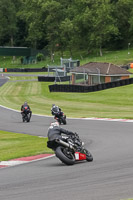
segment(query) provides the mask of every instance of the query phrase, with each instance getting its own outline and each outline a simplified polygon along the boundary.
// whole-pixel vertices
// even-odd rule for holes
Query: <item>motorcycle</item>
[[[62,124],[66,125],[67,121],[66,123],[66,114],[65,116],[63,112],[59,112],[57,115],[56,114],[54,118],[60,123],[58,124]]]
[[[25,107],[22,113],[22,121],[24,122],[27,121],[25,122],[30,122],[31,116],[30,110],[26,107]]]
[[[47,147],[52,149],[55,153],[56,157],[61,160],[64,164],[68,165],[72,165],[80,161],[86,161],[90,162],[93,161],[93,157],[90,152],[86,149],[85,150],[83,142],[80,139],[78,135],[78,134],[73,135],[69,136],[65,136],[60,139],[58,138],[52,141],[48,141],[47,143]]]

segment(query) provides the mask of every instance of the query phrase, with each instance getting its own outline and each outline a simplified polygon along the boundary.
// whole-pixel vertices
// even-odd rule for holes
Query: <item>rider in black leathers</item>
[[[24,115],[24,109],[26,106],[29,111],[30,115],[31,118],[32,112],[30,108],[30,107],[27,102],[23,102],[25,103],[21,106],[21,113],[23,117]]]
[[[51,114],[55,116],[56,117],[61,117],[59,116],[64,114],[63,113],[60,107],[59,107],[54,104],[53,103],[51,110]]]
[[[62,137],[62,133],[66,135],[71,135],[74,140],[75,146],[76,144],[77,151],[81,151],[82,147],[82,143],[80,139],[79,140],[79,136],[78,139],[75,139],[75,135],[77,138],[77,133],[74,133],[70,131],[64,129],[60,127],[59,128],[59,124],[58,122],[54,122],[52,123],[51,124],[51,125],[48,130],[48,147],[50,147],[49,145],[56,139],[66,140]]]
[[[58,122],[55,122],[51,123],[51,125],[48,130],[48,137],[49,141],[52,141],[58,138],[58,139],[62,139],[61,133],[62,134],[63,133],[67,135],[74,135],[76,134],[72,132],[64,129],[60,127],[59,128],[59,123]]]

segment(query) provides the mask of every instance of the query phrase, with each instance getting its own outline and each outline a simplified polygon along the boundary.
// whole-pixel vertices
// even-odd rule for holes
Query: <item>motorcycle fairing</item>
[[[86,155],[80,152],[75,152],[75,160],[86,160]]]

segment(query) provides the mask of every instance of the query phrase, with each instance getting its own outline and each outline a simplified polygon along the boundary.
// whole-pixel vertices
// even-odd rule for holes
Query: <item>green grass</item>
[[[46,147],[47,138],[40,138],[40,137],[23,134],[8,132],[4,131],[0,131],[0,161],[4,161],[20,157],[30,156],[45,153],[53,153],[51,150]]]
[[[24,101],[28,101],[28,102],[31,107],[33,114],[51,115],[51,105],[54,103],[60,106],[63,110],[67,117],[93,117],[126,118],[132,119],[133,117],[132,106],[133,108],[133,85],[128,85],[111,89],[104,90],[96,92],[84,93],[58,93],[60,92],[54,93],[49,93],[48,85],[53,83],[40,82],[34,81],[28,82],[8,82],[0,88],[0,104],[14,109],[19,110],[21,105]]]
[[[124,65],[133,62],[133,56],[132,58],[133,53],[133,49],[131,47],[128,52],[128,49],[113,51],[111,51],[103,49],[103,57],[99,56],[99,50],[92,51],[92,53],[88,53],[87,51],[83,50],[73,50],[73,52],[72,59],[76,60],[80,60],[80,65],[84,64],[88,62],[108,62],[119,65]],[[58,66],[61,64],[60,59],[62,57],[60,52],[55,52],[54,61],[53,63],[50,59],[50,57],[46,57],[44,61],[38,62],[35,64],[22,65],[20,61],[20,57],[16,57],[15,61],[13,61],[13,57],[5,56],[0,56],[0,68],[40,68],[49,66],[53,66],[57,65]],[[71,57],[69,52],[65,51],[67,52],[64,52],[63,58],[67,59]],[[130,52],[130,54],[127,53]]]
[[[103,51],[103,56],[99,56],[92,54],[88,55],[88,56],[81,60],[81,64],[84,64],[88,62],[107,62],[119,65],[123,65],[133,62],[133,49],[130,49],[130,54],[128,54],[128,50],[124,50],[112,51]]]

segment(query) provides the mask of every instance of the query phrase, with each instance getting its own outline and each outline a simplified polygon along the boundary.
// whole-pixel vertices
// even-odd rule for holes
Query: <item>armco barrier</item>
[[[96,85],[91,86],[83,85],[73,85],[61,84],[57,85],[59,84],[50,85],[49,88],[50,92],[77,92],[81,93],[94,92],[107,89],[112,88],[118,87],[130,84],[133,84],[133,78],[129,78],[131,79],[125,79],[112,82],[104,83]]]

